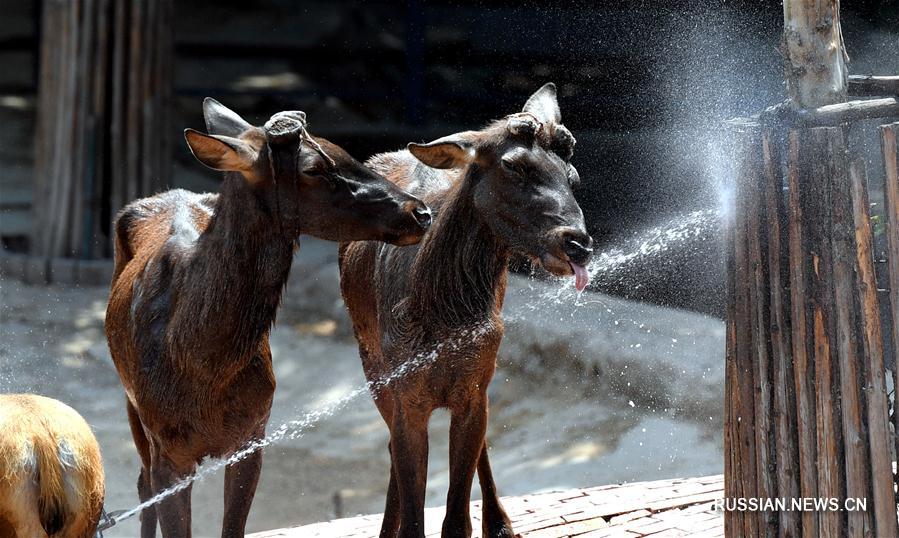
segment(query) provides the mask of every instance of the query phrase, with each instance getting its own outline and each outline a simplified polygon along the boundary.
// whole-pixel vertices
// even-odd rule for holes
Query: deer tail
[[[62,463],[59,458],[59,450],[51,436],[50,438],[36,438],[33,449],[38,482],[39,486],[38,507],[39,519],[47,535],[51,536],[60,531],[64,526],[67,512],[67,504]]]

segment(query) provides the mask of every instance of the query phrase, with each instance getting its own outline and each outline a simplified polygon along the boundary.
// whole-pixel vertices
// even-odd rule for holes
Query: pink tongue
[[[569,261],[570,266],[574,272],[575,278],[575,286],[578,291],[581,292],[586,288],[589,283],[589,275],[585,267],[574,263]]]

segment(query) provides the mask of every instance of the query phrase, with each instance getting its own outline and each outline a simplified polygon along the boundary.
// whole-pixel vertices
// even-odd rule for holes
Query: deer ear
[[[223,105],[211,97],[205,97],[203,104],[203,108],[204,118],[208,133],[215,135],[223,135],[232,137],[236,137],[250,129],[251,125],[242,118],[236,113]]]
[[[425,165],[438,169],[461,168],[473,161],[475,154],[474,140],[475,132],[464,132],[447,136],[426,144],[408,143],[407,148],[409,152]]]
[[[557,93],[555,84],[550,82],[546,84],[539,89],[528,99],[523,108],[523,112],[532,114],[539,120],[544,123],[561,123],[561,115],[557,99]]]
[[[208,167],[220,171],[233,171],[246,172],[251,170],[258,155],[253,148],[239,139],[226,136],[204,134],[192,129],[185,129],[184,134],[185,139],[193,155],[202,163]]]

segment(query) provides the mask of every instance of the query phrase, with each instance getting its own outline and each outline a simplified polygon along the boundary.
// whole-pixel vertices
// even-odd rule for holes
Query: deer
[[[58,537],[63,538],[92,538],[100,520],[105,492],[104,473],[99,445],[89,426],[81,415],[69,406],[55,399],[31,394],[0,394],[0,475],[0,536],[16,538]]]
[[[432,225],[417,245],[400,248],[363,241],[342,242],[339,251],[341,291],[351,318],[370,392],[389,430],[390,475],[380,537],[423,537],[428,447],[428,421],[434,409],[447,407],[451,416],[449,450],[450,481],[441,535],[445,537],[470,536],[469,499],[476,469],[483,496],[483,537],[513,538],[512,525],[499,500],[485,442],[488,411],[487,388],[495,372],[497,352],[503,335],[502,309],[510,256],[521,255],[557,276],[574,276],[578,292],[590,283],[586,266],[592,254],[593,241],[585,228],[583,214],[572,192],[581,180],[571,160],[576,139],[562,123],[554,84],[545,84],[527,100],[522,111],[493,122],[481,130],[459,132],[424,144],[410,143],[406,150],[373,156],[366,164],[409,192],[421,197],[434,212]]]
[[[225,174],[218,194],[198,194],[177,189],[132,202],[119,212],[115,224],[114,269],[106,317],[106,333],[111,355],[125,391],[127,415],[141,463],[137,486],[142,503],[189,476],[204,457],[224,458],[252,440],[263,439],[275,389],[269,335],[301,234],[337,241],[376,240],[404,246],[419,241],[432,218],[426,205],[354,159],[343,148],[307,132],[305,113],[298,111],[277,112],[263,127],[251,126],[240,115],[208,97],[202,106],[208,135],[189,128],[183,132],[189,149],[201,164]],[[225,468],[223,537],[242,536],[260,474],[262,455],[259,450]],[[154,537],[157,522],[164,537],[188,537],[191,533],[190,486],[141,511],[141,538]]]

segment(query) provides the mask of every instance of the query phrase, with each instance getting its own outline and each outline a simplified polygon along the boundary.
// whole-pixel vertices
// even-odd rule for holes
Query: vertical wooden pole
[[[773,436],[770,353],[768,267],[767,252],[767,214],[764,196],[765,189],[764,146],[760,130],[756,130],[752,142],[752,174],[745,178],[747,189],[743,192],[747,200],[746,222],[747,240],[747,254],[751,343],[751,379],[754,392],[754,421],[757,497],[765,499],[774,498],[776,492],[775,479],[772,472],[775,461],[772,456]],[[772,511],[762,510],[758,514],[758,531],[761,536],[776,536],[777,520]]]
[[[786,79],[789,96],[799,108],[812,108],[846,101],[848,78],[846,63],[847,58],[842,37],[839,10],[839,0],[783,0],[784,20],[783,43]]]
[[[760,130],[758,124],[742,124],[733,133],[735,151],[733,160],[736,164],[734,179],[734,206],[729,218],[729,231],[733,238],[728,255],[729,316],[728,320],[726,376],[729,386],[725,403],[729,433],[725,450],[732,455],[731,475],[727,480],[727,488],[734,498],[758,497],[758,455],[755,423],[756,411],[755,359],[758,351],[753,342],[753,327],[757,321],[754,312],[753,288],[755,281],[755,270],[749,246],[751,227],[757,232],[759,226],[750,227],[750,221],[757,216],[758,203],[754,194],[762,173]],[[757,536],[761,520],[758,514],[730,511],[725,514],[726,524],[733,536]]]
[[[843,498],[842,441],[840,421],[840,404],[837,380],[839,375],[835,341],[835,321],[832,291],[833,271],[833,255],[830,240],[832,233],[830,209],[833,202],[832,182],[835,171],[830,164],[834,154],[844,150],[841,129],[828,127],[799,130],[800,179],[803,208],[803,228],[807,240],[808,256],[805,261],[810,297],[806,304],[814,359],[815,396],[817,447],[818,496],[825,498]],[[823,537],[841,538],[845,535],[840,512],[824,510],[819,516],[819,535]]]
[[[899,122],[881,126],[880,131],[885,170],[884,199],[885,232],[887,236],[887,265],[889,288],[890,312],[893,352],[895,363],[893,367],[894,407],[893,419],[894,423],[894,432],[899,432],[899,415],[897,411],[899,399],[899,346],[899,145],[896,140],[899,136]],[[899,455],[899,434],[895,435],[895,454]],[[895,478],[899,487],[899,472]]]
[[[735,229],[737,224],[735,200],[732,196],[727,200],[728,206],[724,208],[725,216],[725,240],[726,319],[725,378],[725,421],[724,426],[725,470],[724,477],[725,499],[735,499],[743,497],[740,462],[740,453],[737,430],[737,409],[736,348],[736,279],[737,271],[734,251],[737,247]],[[744,513],[737,511],[726,511],[724,518],[726,536],[737,536],[742,532]]]
[[[808,256],[803,224],[803,211],[800,194],[799,134],[795,131],[791,131],[788,140],[788,183],[789,195],[788,212],[789,234],[790,287],[792,347],[797,416],[800,483],[800,493],[803,498],[817,498],[817,445],[815,437],[815,403],[813,377],[814,368],[809,343],[806,301],[808,290],[805,260]],[[801,515],[803,537],[818,537],[818,513],[804,510]]]
[[[786,283],[789,279],[789,259],[788,244],[783,234],[786,212],[781,175],[781,155],[774,145],[776,141],[774,133],[770,129],[765,131],[763,141],[763,151],[765,182],[764,188],[766,205],[768,236],[768,265],[770,301],[770,325],[773,403],[775,426],[775,455],[778,498],[791,499],[800,497],[799,482],[799,455],[797,446],[796,403],[791,345],[789,312],[786,307],[789,303]],[[799,537],[798,515],[793,510],[779,513],[778,536]]]
[[[892,465],[888,411],[879,306],[874,268],[870,218],[865,171],[863,161],[855,160],[850,170],[853,221],[856,244],[856,257],[857,291],[860,310],[863,358],[861,364],[863,372],[862,385],[867,404],[868,449],[870,454],[870,468],[867,474],[871,482],[871,496],[873,507],[869,506],[867,511],[873,514],[874,526],[873,536],[899,536],[892,480],[886,479],[892,475]]]
[[[836,348],[839,370],[839,390],[841,401],[845,464],[846,498],[868,498],[871,480],[868,458],[866,431],[865,397],[861,386],[864,350],[862,346],[861,318],[857,304],[858,299],[856,277],[857,253],[852,194],[847,153],[844,148],[832,156],[834,173],[832,177],[832,232],[834,309],[836,321]],[[847,537],[869,536],[874,529],[868,510],[847,512]]]

